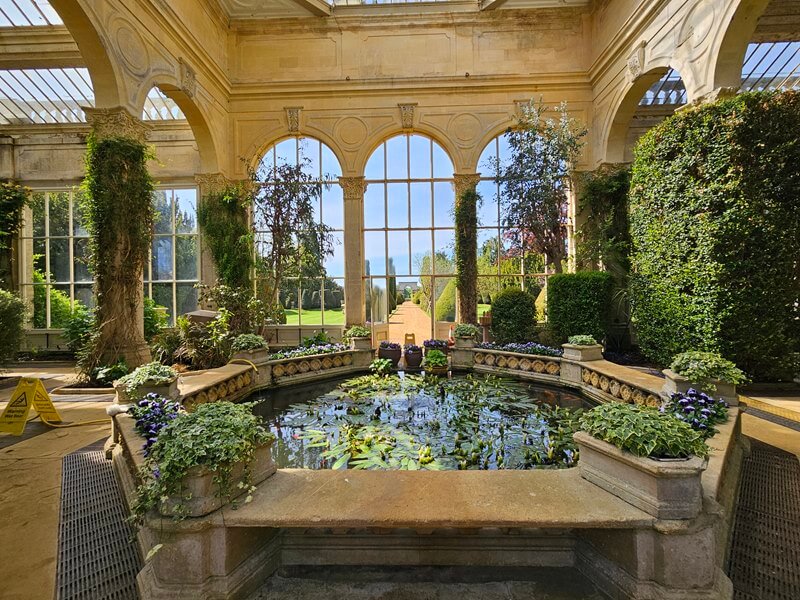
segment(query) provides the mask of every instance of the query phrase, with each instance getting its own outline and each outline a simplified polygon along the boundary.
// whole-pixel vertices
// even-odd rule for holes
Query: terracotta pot
[[[421,364],[423,358],[423,354],[421,350],[417,352],[405,352],[405,363],[407,368],[419,368]]]
[[[395,349],[378,348],[378,358],[383,358],[391,360],[394,368],[396,368],[398,364],[402,354],[401,348]]]

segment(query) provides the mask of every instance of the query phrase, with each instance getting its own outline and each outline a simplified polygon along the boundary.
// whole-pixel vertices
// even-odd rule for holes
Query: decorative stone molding
[[[182,58],[179,60],[180,76],[180,84],[182,91],[190,97],[194,97],[196,93],[196,74],[193,68]]]
[[[300,112],[303,107],[301,106],[299,107],[284,107],[286,114],[288,131],[291,133],[299,133],[300,129]]]
[[[466,191],[474,190],[480,181],[481,177],[479,174],[454,174],[453,183],[455,191],[455,195],[456,199],[460,198]]]
[[[641,41],[631,56],[627,60],[626,78],[629,83],[633,82],[642,75],[645,61],[645,51],[646,41]]]
[[[583,368],[581,372],[581,377],[584,384],[607,394],[625,403],[629,403],[654,407],[660,406],[661,402],[659,396],[648,390],[636,387],[588,368]]]
[[[338,177],[339,185],[343,188],[344,199],[357,200],[361,200],[366,192],[367,185],[363,176],[357,177]]]
[[[145,142],[152,127],[138,118],[133,116],[124,107],[104,108],[82,107],[94,134],[97,139],[106,139],[112,137],[124,137],[134,139],[140,142]]]
[[[551,357],[487,350],[475,350],[474,355],[474,365],[482,365],[542,375],[560,376],[561,364],[559,359]]]
[[[218,192],[225,188],[231,181],[226,176],[218,172],[216,173],[201,173],[195,175],[195,180],[199,187],[202,195]]]
[[[346,351],[337,353],[286,359],[272,363],[272,376],[274,381],[283,377],[323,371],[345,367],[349,367],[353,365],[353,358],[352,351]]]
[[[402,128],[405,130],[409,130],[413,129],[417,103],[410,103],[406,104],[398,104],[401,120]]]

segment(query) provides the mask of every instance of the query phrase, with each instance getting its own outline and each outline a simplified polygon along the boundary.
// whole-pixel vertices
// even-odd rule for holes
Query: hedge
[[[435,302],[435,320],[441,322],[451,322],[455,321],[456,307],[456,279],[449,279],[442,292]]]
[[[609,326],[613,279],[609,273],[598,271],[585,271],[574,273],[553,275],[548,279],[546,296],[548,325],[559,341],[564,342],[572,335],[591,335],[597,340],[603,339]]]
[[[535,296],[514,286],[503,290],[495,296],[492,305],[492,320],[491,331],[496,343],[503,344],[515,342],[520,343],[532,341],[536,333],[536,317]]]
[[[714,351],[731,360],[757,381],[792,377],[791,351],[800,349],[800,332],[797,327],[800,280],[797,269],[800,262],[800,148],[800,92],[763,92],[742,94],[737,97],[680,111],[646,134],[636,147],[630,198],[633,249],[630,297],[640,347],[647,357],[666,366],[674,355],[689,350]]]

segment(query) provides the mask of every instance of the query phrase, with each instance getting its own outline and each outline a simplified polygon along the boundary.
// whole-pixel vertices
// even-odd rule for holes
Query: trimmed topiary
[[[574,335],[590,335],[597,340],[603,340],[609,325],[613,278],[608,272],[586,271],[575,273],[554,275],[549,278],[547,288],[547,314],[549,328],[556,337],[559,343]]]
[[[536,315],[535,298],[529,293],[515,287],[505,289],[495,296],[492,306],[492,321],[491,330],[495,340],[499,345],[513,342],[521,343],[531,341],[535,335]]]
[[[646,134],[637,145],[630,197],[632,242],[631,304],[641,350],[648,358],[666,366],[674,355],[691,350],[714,351],[733,361],[756,380],[791,378],[793,369],[791,352],[800,349],[800,331],[797,327],[800,286],[796,271],[800,258],[800,170],[800,144],[796,143],[800,124],[800,92],[768,93],[745,93],[737,97],[680,111]]]

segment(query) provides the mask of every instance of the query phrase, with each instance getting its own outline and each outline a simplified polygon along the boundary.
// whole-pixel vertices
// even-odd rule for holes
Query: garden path
[[[431,338],[431,319],[429,315],[416,304],[408,300],[399,306],[396,311],[389,317],[389,340],[403,345],[406,333],[414,333],[417,346],[422,344],[423,340]]]

